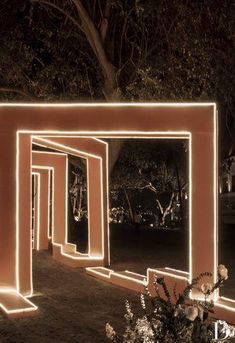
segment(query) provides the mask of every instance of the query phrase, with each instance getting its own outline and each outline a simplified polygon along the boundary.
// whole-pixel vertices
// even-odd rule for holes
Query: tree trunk
[[[74,218],[73,208],[72,206],[70,194],[69,192],[66,196],[67,196],[68,206],[68,241],[71,241],[76,231],[77,224]],[[69,179],[68,181],[71,185],[72,181],[72,179],[71,181],[73,175],[72,172],[71,164],[69,162],[68,164],[68,175]]]
[[[104,13],[105,16],[102,21],[100,26],[100,30],[96,27],[96,23],[92,19],[82,1],[80,0],[71,0],[75,7],[80,20],[77,19],[75,15],[70,15],[65,11],[61,5],[57,5],[53,2],[49,0],[32,0],[30,1],[43,4],[51,7],[64,14],[66,18],[72,22],[76,28],[83,32],[93,52],[96,57],[101,69],[104,81],[104,85],[103,90],[104,96],[107,101],[118,101],[121,97],[121,93],[118,86],[117,74],[117,70],[110,60],[107,52],[105,43],[107,35],[111,8],[110,4],[107,2]]]
[[[115,138],[108,140],[109,146],[109,175],[111,175],[113,169],[117,161],[121,151],[123,145],[125,141],[126,140]]]
[[[182,188],[179,175],[179,171],[178,164],[175,158],[174,157],[173,152],[172,155],[173,159],[176,175],[178,187],[178,192],[180,205],[180,209],[181,223],[183,229],[185,225],[184,216],[184,211],[182,197]]]
[[[165,224],[165,220],[167,215],[168,215],[172,205],[173,201],[175,195],[173,191],[168,205],[165,209],[164,209],[160,202],[158,198],[156,200],[161,213],[161,219],[160,226],[164,226]]]
[[[132,222],[134,222],[134,217],[132,208],[128,194],[125,188],[123,188],[124,192],[127,202],[130,216]]]
[[[78,205],[77,214],[78,212],[78,222],[80,221],[82,209],[82,202],[83,192],[83,188],[84,187],[80,186],[79,193],[79,199],[77,199]]]
[[[80,0],[72,0],[76,8],[82,23],[82,29],[100,65],[102,72],[104,80],[104,90],[103,88],[104,95],[107,101],[116,101],[120,99],[121,95],[118,86],[116,69],[109,59],[107,52],[105,49],[105,41],[107,33],[108,22],[111,6],[107,5],[105,10],[107,18],[103,24],[105,24],[106,28],[104,31],[101,24],[102,33],[98,30],[90,16]]]

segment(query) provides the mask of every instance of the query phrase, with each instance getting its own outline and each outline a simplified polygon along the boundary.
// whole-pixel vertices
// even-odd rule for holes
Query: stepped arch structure
[[[148,281],[150,288],[154,273],[165,275],[169,284],[178,281],[184,283],[203,271],[212,271],[214,282],[217,276],[217,245],[218,235],[217,212],[217,122],[216,107],[214,103],[198,104],[168,104],[164,103],[134,104],[0,104],[0,159],[5,162],[0,166],[0,306],[9,316],[36,313],[37,307],[28,298],[33,295],[32,264],[32,243],[30,227],[31,215],[31,172],[37,173],[44,182],[44,190],[48,181],[45,176],[49,169],[54,170],[54,208],[56,201],[63,200],[64,206],[56,204],[65,208],[62,212],[54,210],[54,220],[59,217],[64,225],[54,225],[52,235],[53,253],[54,257],[64,263],[77,267],[89,267],[88,272],[115,283],[139,290]],[[167,268],[148,270],[147,280],[130,273],[119,274],[104,267],[110,263],[109,252],[108,206],[108,144],[101,138],[126,138],[124,137],[143,138],[184,138],[189,140],[190,152],[189,178],[190,182],[189,207],[189,274]],[[60,195],[56,195],[56,176],[66,180],[66,170],[62,167],[58,167],[52,154],[47,157],[42,153],[32,152],[32,143],[55,150],[66,160],[67,153],[88,159],[89,193],[89,202],[90,248],[87,256],[78,252],[67,242],[66,229],[66,188]],[[214,297],[217,312],[220,318],[231,322],[235,312],[235,300],[220,297],[218,293]],[[37,233],[39,249],[46,246],[46,231],[45,226],[43,230]]]

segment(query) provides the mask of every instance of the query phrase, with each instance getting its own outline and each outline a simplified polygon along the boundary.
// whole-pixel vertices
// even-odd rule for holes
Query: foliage
[[[218,102],[223,126],[231,129],[231,122],[233,118],[234,92],[233,63],[233,13],[234,5],[231,0],[188,1],[118,0],[67,0],[63,1],[55,0],[3,0],[0,5],[1,48],[0,59],[0,77],[1,97],[5,99],[18,99],[65,100],[91,100],[104,99],[105,79],[109,76],[104,74],[103,63],[94,48],[94,37],[90,40],[84,20],[84,13],[89,17],[106,59],[113,67],[114,87],[118,88],[121,98],[128,100],[174,101],[178,100],[203,101],[208,100]],[[16,89],[24,93],[6,92],[6,88]],[[82,5],[84,12],[79,11]]]
[[[233,59],[234,5],[231,0],[186,1],[120,0],[1,0],[0,7],[1,50],[0,55],[0,99],[4,101],[113,101],[214,101],[218,103],[219,113],[220,134],[223,141],[220,148],[225,156],[234,138],[234,94]]]
[[[111,190],[113,195],[128,193],[129,199],[132,204],[132,210],[137,207],[135,203],[139,200],[142,204],[143,210],[151,209],[156,214],[163,219],[161,223],[163,225],[165,216],[176,202],[176,199],[188,191],[187,172],[187,160],[186,153],[187,145],[185,141],[181,140],[152,140],[148,139],[144,140],[139,140],[135,139],[126,141],[123,147],[118,160],[111,176]],[[152,201],[153,208],[147,203]],[[126,203],[125,198],[123,203]]]
[[[69,197],[71,204],[72,208],[73,216],[76,222],[83,220],[87,220],[87,190],[86,161],[83,159],[78,157],[70,157],[70,166],[69,171],[70,169],[69,177],[70,175],[69,190]],[[73,163],[71,165],[71,158]]]
[[[110,324],[106,324],[106,337],[114,343],[155,343],[159,342],[166,343],[201,343],[212,342],[214,338],[213,326],[211,321],[208,317],[209,313],[214,313],[213,309],[214,305],[211,295],[219,288],[223,285],[228,276],[228,270],[221,264],[218,268],[218,280],[214,285],[207,283],[202,284],[200,289],[204,297],[204,301],[194,300],[189,300],[189,294],[194,288],[198,289],[198,285],[204,277],[210,277],[213,275],[207,272],[201,274],[190,282],[178,297],[174,289],[174,301],[173,301],[163,278],[156,277],[154,284],[156,293],[156,296],[152,297],[147,289],[147,295],[141,295],[142,315],[139,317],[135,316],[128,301],[126,303],[126,312],[125,316],[126,322],[126,328],[123,336],[119,336],[114,330]],[[164,296],[160,296],[160,288],[162,289]]]

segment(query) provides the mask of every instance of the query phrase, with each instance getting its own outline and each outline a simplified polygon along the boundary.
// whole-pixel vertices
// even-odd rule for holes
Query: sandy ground
[[[136,310],[140,310],[139,297],[135,292],[113,286],[87,275],[84,270],[69,268],[58,263],[46,252],[34,252],[33,264],[34,282],[34,289],[36,296],[32,298],[33,302],[39,306],[40,310],[38,315],[30,318],[10,320],[0,316],[0,343],[49,343],[54,342],[103,343],[107,342],[104,329],[106,322],[110,323],[120,332],[124,327],[125,299],[130,300]],[[112,267],[116,270],[127,269],[145,274],[147,267],[159,267],[168,266],[180,269],[187,270],[188,266],[187,234],[175,230],[174,232],[162,231],[157,232],[142,230],[137,237],[133,232],[133,228],[124,228],[120,226],[112,227],[111,236],[111,247]],[[221,251],[220,256],[220,261],[228,266],[231,275],[224,289],[224,295],[235,298],[235,258],[234,239],[235,231],[232,226],[225,230],[220,242]]]
[[[169,267],[185,271],[189,271],[188,242],[188,238],[187,231],[177,230],[172,231],[168,230],[141,230],[139,236],[136,236],[132,227],[124,227],[116,225],[112,228],[111,235],[111,267],[116,270],[123,270],[127,269],[141,273],[145,275],[148,267],[156,268],[157,267]],[[222,295],[235,299],[235,225],[219,226],[219,240],[218,263],[223,264],[229,269],[229,277],[221,291]]]

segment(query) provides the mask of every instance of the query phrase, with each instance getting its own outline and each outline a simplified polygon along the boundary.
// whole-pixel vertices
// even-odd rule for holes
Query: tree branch
[[[148,184],[142,187],[138,187],[138,189],[144,190],[142,189],[148,189],[152,191],[156,194],[157,192],[156,188],[150,183],[148,183]]]
[[[163,212],[163,208],[159,200],[160,199],[156,199],[156,201],[159,207],[161,213],[163,216],[164,210]]]
[[[33,97],[27,93],[21,90],[13,88],[5,87],[0,87],[0,93],[7,93],[5,92],[12,93],[16,93],[21,95],[27,98],[28,99],[33,100]]]
[[[102,18],[100,26],[100,33],[103,44],[106,40],[109,24],[109,22],[111,6],[109,2],[110,1],[106,1],[106,5],[105,6],[103,18]]]
[[[79,24],[77,20],[70,15],[60,7],[53,3],[49,1],[43,0],[31,0],[31,2],[42,4],[49,6],[55,9],[61,13],[67,18],[77,27],[83,32],[81,25]]]
[[[113,100],[118,98],[119,96],[116,77],[116,71],[114,66],[109,61],[105,50],[103,44],[102,39],[99,32],[84,6],[80,0],[71,0],[71,2],[75,7],[77,11],[81,21],[81,25],[76,19],[69,14],[62,8],[54,3],[50,1],[44,0],[31,0],[31,2],[42,4],[49,6],[55,9],[64,15],[80,30],[84,33],[94,53],[97,58],[102,70],[102,72],[104,79],[104,94],[107,99]],[[106,12],[110,10],[109,5],[107,9],[106,7]]]
[[[81,0],[72,0],[76,8],[81,20],[83,30],[92,48],[99,62],[102,69],[105,82],[105,96],[108,98],[112,98],[116,90],[117,92],[116,75],[115,68],[109,61],[106,54],[100,34],[86,10],[82,4]]]

